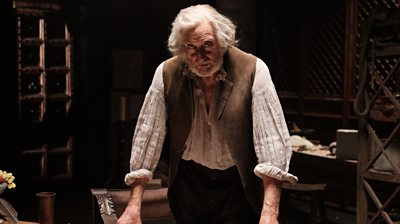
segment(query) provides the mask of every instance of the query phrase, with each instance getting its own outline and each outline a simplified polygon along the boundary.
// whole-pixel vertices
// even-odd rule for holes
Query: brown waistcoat
[[[216,103],[217,107],[217,128],[227,142],[230,152],[239,172],[246,195],[251,205],[259,215],[262,207],[263,195],[262,180],[254,175],[253,169],[257,164],[253,141],[252,117],[251,108],[252,96],[251,91],[254,79],[256,64],[256,57],[246,53],[234,47],[230,47],[225,54],[224,59],[224,68],[227,74],[225,81],[219,81],[219,90]],[[178,57],[174,57],[165,61],[163,74],[164,86],[168,120],[167,125],[169,144],[170,167],[169,170],[169,187],[173,187],[173,183],[179,166],[179,162],[183,152],[185,143],[191,128],[191,123],[194,116],[193,103],[193,79],[183,75],[184,64]]]

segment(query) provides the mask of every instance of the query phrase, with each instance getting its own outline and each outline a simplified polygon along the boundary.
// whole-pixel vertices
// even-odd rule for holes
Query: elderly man
[[[132,187],[131,197],[123,215],[118,219],[118,224],[133,224],[140,223],[140,210],[142,197],[146,183],[151,178],[159,159],[166,134],[169,136],[169,186],[168,194],[171,210],[177,223],[239,223],[278,223],[278,218],[281,184],[284,181],[295,183],[298,179],[288,172],[291,155],[289,136],[282,109],[266,65],[262,60],[235,47],[235,25],[227,18],[208,5],[196,5],[181,10],[174,21],[168,43],[169,49],[174,56],[159,65],[155,72],[155,76],[147,94],[137,123],[133,139],[130,166],[131,172],[126,175],[125,182]]]

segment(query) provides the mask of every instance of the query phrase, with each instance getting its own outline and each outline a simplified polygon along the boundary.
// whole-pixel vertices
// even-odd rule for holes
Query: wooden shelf
[[[342,115],[338,114],[327,114],[316,112],[304,112],[303,115],[306,116],[313,117],[330,118],[337,119],[341,119],[343,118]]]
[[[27,179],[33,178],[38,174],[41,178],[33,185],[53,179],[59,179],[63,180],[72,175],[74,163],[72,154],[75,146],[72,142],[58,142],[76,135],[76,132],[68,133],[64,128],[70,128],[68,113],[72,106],[74,92],[73,79],[73,44],[70,29],[72,25],[61,12],[62,6],[55,1],[13,1],[13,23],[17,26],[12,30],[15,38],[16,47],[15,58],[12,65],[18,68],[16,79],[12,78],[13,86],[15,84],[18,128],[27,132],[15,133],[21,143],[19,151],[22,161],[16,165],[18,170],[27,170]],[[37,141],[41,142],[41,146],[37,146]],[[59,127],[55,124],[62,124],[63,127]]]
[[[365,178],[370,179],[377,180],[385,182],[400,184],[400,174],[398,174],[391,172],[385,172],[379,171],[372,169],[370,169],[362,174]]]
[[[400,120],[400,111],[398,110],[395,111],[389,115],[387,115],[380,110],[371,110],[370,113],[370,117],[375,120],[378,121],[382,121],[395,122],[399,120]]]
[[[400,55],[400,46],[396,45],[392,45],[394,46],[390,46],[378,48],[375,49],[375,57],[380,57],[393,56]]]
[[[43,94],[33,94],[31,95],[25,95],[21,97],[21,101],[24,102],[39,102],[43,100],[44,98]]]
[[[49,39],[47,43],[53,47],[65,47],[69,45],[70,45],[70,41],[62,38],[56,38],[54,39]]]
[[[341,102],[343,101],[343,97],[337,96],[338,97],[333,96],[335,97],[327,96],[308,96],[303,98],[305,99],[303,100],[314,101],[332,101]]]
[[[28,38],[23,38],[21,42],[23,46],[38,46],[42,45],[44,41],[43,40],[43,39],[32,37]]]
[[[297,111],[292,111],[286,110],[283,112],[287,115],[299,115],[299,112]]]
[[[63,74],[69,72],[70,70],[71,69],[65,66],[51,66],[53,67],[48,67],[47,70],[49,72],[59,73]]]
[[[278,92],[278,95],[280,99],[293,99],[297,100],[299,99],[299,95],[298,94],[294,94],[288,93]]]
[[[67,101],[71,99],[71,96],[68,94],[63,93],[60,93],[56,94],[52,94],[47,96],[48,99],[54,101]]]
[[[44,71],[42,67],[38,66],[24,66],[26,67],[22,67],[21,72],[25,74],[39,74],[43,72]]]

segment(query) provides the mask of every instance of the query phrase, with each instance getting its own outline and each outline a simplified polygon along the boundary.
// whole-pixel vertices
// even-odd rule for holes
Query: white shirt
[[[208,110],[206,105],[204,93],[201,82],[201,78],[190,72],[189,68],[185,68],[184,74],[193,79],[194,83],[193,106],[194,104],[194,115],[191,126],[191,130],[185,143],[184,150],[182,158],[187,161],[192,160],[202,165],[212,169],[224,170],[235,165],[234,161],[231,156],[227,143],[222,136],[217,127],[218,121],[216,113],[217,113],[216,97],[212,97]],[[217,82],[224,82],[226,75],[226,73],[222,67],[216,76]],[[218,93],[219,85],[217,84],[214,90],[214,94]]]
[[[290,137],[280,102],[273,83],[267,66],[261,59],[257,58],[256,67],[256,72],[252,89],[252,105],[253,131],[253,137],[255,152],[258,159],[258,164],[254,169],[255,174],[261,178],[265,175],[284,181],[295,183],[298,179],[288,172],[290,160],[292,154],[290,142]],[[125,183],[128,185],[132,184],[137,178],[146,178],[151,179],[160,157],[166,133],[166,122],[167,118],[166,107],[164,99],[163,71],[164,61],[157,68],[151,85],[146,95],[136,126],[132,142],[132,148],[130,162],[130,172],[125,177]],[[193,147],[192,141],[198,138],[190,137],[197,134],[192,129],[186,144],[186,148],[182,158],[187,160],[191,159],[210,168],[219,169],[225,169],[234,165],[228,149],[221,139],[216,138],[212,139],[208,136],[202,136],[210,140],[208,144],[203,147]],[[211,103],[209,115],[212,115],[213,106]],[[214,132],[212,136],[218,136]],[[211,152],[211,154],[205,154],[205,152]]]

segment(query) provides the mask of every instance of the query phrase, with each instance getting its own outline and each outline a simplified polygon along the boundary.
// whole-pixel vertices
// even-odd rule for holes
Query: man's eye
[[[188,44],[186,47],[191,50],[195,49],[195,46],[192,44]]]
[[[213,45],[211,41],[208,41],[204,43],[204,47],[211,47]]]

